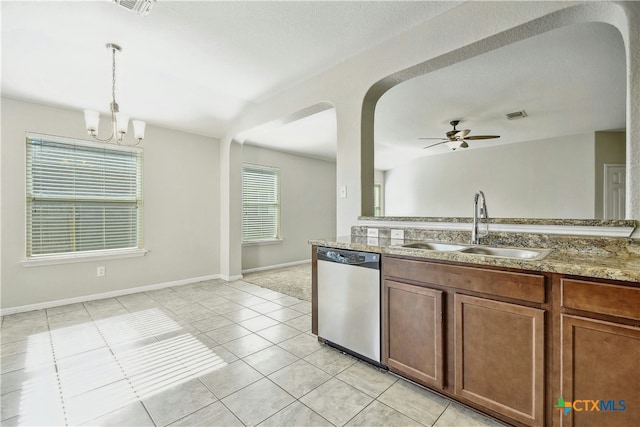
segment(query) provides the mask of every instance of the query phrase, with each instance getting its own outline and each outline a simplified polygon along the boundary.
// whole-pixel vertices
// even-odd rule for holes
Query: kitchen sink
[[[533,249],[507,248],[503,248],[480,246],[473,246],[460,250],[460,252],[464,253],[499,257],[531,260],[544,258],[549,252],[549,250]]]
[[[514,248],[506,248],[477,245],[466,245],[450,243],[430,242],[412,242],[397,246],[404,248],[413,249],[421,249],[440,252],[455,252],[473,255],[507,258],[525,260],[541,260],[550,253],[550,249]]]
[[[419,242],[415,243],[406,244],[402,245],[403,248],[424,249],[436,251],[458,251],[466,248],[466,246],[459,245],[453,244],[442,243],[432,242]]]

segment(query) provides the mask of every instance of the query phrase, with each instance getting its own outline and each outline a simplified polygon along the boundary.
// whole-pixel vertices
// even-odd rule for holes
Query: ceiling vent
[[[136,13],[142,16],[147,16],[156,2],[156,0],[114,0],[117,4],[126,9]]]
[[[512,120],[521,119],[527,117],[527,113],[523,110],[519,111],[510,113],[507,113],[506,116],[508,120]]]

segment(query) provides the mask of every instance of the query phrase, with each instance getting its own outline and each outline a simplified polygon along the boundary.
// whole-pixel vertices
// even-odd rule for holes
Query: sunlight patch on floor
[[[161,310],[155,308],[59,328],[53,328],[47,333],[30,335],[25,356],[25,376],[19,392],[20,407],[18,423],[30,425],[73,424],[83,423],[134,402],[140,401],[185,382],[221,368],[227,364],[220,356],[190,332],[180,333],[183,327]],[[51,351],[44,351],[43,344],[51,335]],[[71,354],[75,347],[87,350],[77,354]],[[117,347],[119,351],[113,351],[111,346]],[[52,367],[55,362],[56,372]]]

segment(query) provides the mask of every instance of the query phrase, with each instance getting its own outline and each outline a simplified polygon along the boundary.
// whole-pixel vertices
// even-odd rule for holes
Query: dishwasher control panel
[[[343,264],[356,265],[363,267],[375,268],[379,268],[380,254],[372,253],[359,252],[329,248],[318,248],[317,252],[318,260],[334,262]]]

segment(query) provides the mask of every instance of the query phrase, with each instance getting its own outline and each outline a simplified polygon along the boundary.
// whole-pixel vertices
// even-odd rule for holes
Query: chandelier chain
[[[116,82],[116,65],[115,60],[116,62],[115,56],[115,52],[116,52],[115,48],[113,49],[112,50],[112,95],[114,105],[116,102],[115,92]]]
[[[112,58],[111,63],[111,97],[113,100],[112,109],[117,108],[116,97],[116,50],[114,47],[111,51]]]

